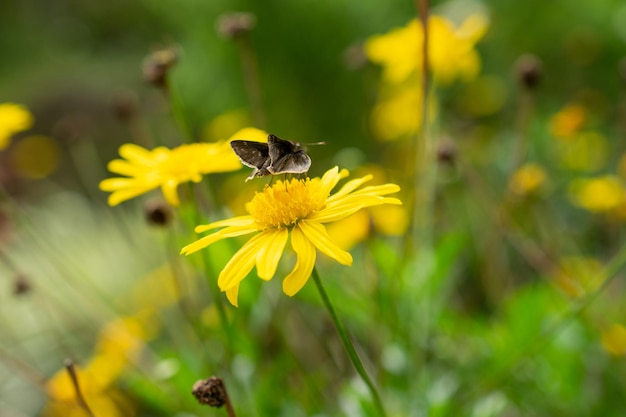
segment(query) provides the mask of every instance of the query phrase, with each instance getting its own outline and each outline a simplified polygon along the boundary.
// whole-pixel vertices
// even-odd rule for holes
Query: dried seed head
[[[195,383],[192,390],[192,393],[199,403],[213,407],[222,407],[227,401],[227,394],[221,378],[213,376],[205,380],[200,380]]]
[[[441,140],[437,146],[437,160],[441,163],[449,164],[450,165],[454,165],[456,159],[457,153],[457,148],[452,140]]]
[[[164,202],[160,200],[152,200],[147,202],[144,208],[145,214],[146,219],[149,224],[153,225],[162,226],[166,226],[170,222],[173,215],[171,207]]]
[[[538,57],[532,54],[524,54],[517,59],[515,66],[518,79],[522,86],[528,90],[534,90],[541,80],[542,72],[542,62]]]
[[[217,26],[217,30],[220,35],[228,39],[233,39],[252,30],[255,26],[256,22],[256,18],[254,14],[243,12],[238,12],[236,13],[231,13],[223,15],[218,19]]]
[[[18,274],[18,275],[14,277],[13,288],[13,294],[16,296],[21,296],[27,294],[33,288],[29,280],[26,276],[22,274]]]
[[[142,65],[144,79],[149,83],[159,88],[166,88],[167,74],[170,68],[177,62],[179,54],[177,48],[171,47],[154,51],[145,58]]]
[[[344,51],[343,56],[343,61],[346,68],[353,71],[363,68],[367,63],[367,57],[365,53],[364,48],[362,43],[358,43],[350,46]]]

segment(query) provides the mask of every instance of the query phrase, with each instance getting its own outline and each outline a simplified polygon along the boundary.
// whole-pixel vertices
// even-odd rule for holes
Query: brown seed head
[[[160,200],[151,200],[146,203],[144,208],[145,216],[147,222],[152,225],[161,226],[166,226],[171,221],[173,214],[171,207],[164,202]]]
[[[542,74],[542,62],[538,57],[532,54],[524,54],[519,57],[516,62],[515,65],[517,76],[519,81],[523,87],[529,90],[534,90],[541,80]]]
[[[238,12],[236,13],[231,13],[223,15],[218,19],[217,25],[217,30],[220,35],[228,39],[233,39],[252,30],[255,26],[256,22],[256,18],[254,14],[243,12]]]
[[[32,289],[32,285],[26,276],[22,274],[18,274],[18,275],[14,277],[13,288],[13,294],[16,296],[21,296],[27,294]]]
[[[457,147],[452,140],[441,140],[437,146],[437,159],[440,163],[453,165],[456,159],[457,153]]]
[[[144,79],[149,83],[159,88],[162,88],[166,86],[167,78],[167,74],[170,69],[177,61],[179,56],[178,51],[175,47],[171,47],[154,51],[145,58],[142,65]]]
[[[204,405],[208,405],[212,407],[222,407],[227,401],[227,394],[221,378],[213,376],[205,380],[200,380],[195,383],[192,390],[192,393],[199,403]]]

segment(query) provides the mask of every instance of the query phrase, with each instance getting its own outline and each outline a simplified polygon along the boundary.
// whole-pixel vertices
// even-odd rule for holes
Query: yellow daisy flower
[[[484,15],[476,13],[470,16],[458,26],[444,17],[434,15],[429,18],[428,25],[431,38],[429,53],[429,60],[436,82],[443,84],[449,84],[457,79],[465,81],[475,78],[480,68],[480,59],[474,47],[487,31],[488,21]],[[423,41],[423,32],[420,22],[414,19],[404,27],[393,29],[386,34],[369,37],[365,45],[365,53],[371,61],[382,65],[384,79],[391,84],[401,83],[415,73],[420,74],[422,65],[420,52]]]
[[[112,192],[108,200],[109,205],[114,206],[120,203],[160,187],[167,202],[174,206],[180,205],[177,190],[179,184],[190,181],[199,182],[205,174],[238,170],[242,167],[241,163],[230,147],[229,142],[235,139],[257,140],[262,137],[266,142],[267,132],[254,128],[245,128],[240,130],[227,140],[214,143],[201,143],[182,145],[173,149],[158,147],[150,151],[135,144],[125,144],[120,147],[119,152],[124,159],[118,159],[111,161],[108,165],[108,169],[114,173],[127,176],[107,179],[100,182],[100,187],[102,191]]]
[[[283,281],[283,291],[289,296],[293,296],[304,286],[311,274],[316,260],[316,249],[343,265],[352,265],[352,256],[331,240],[324,225],[347,217],[366,207],[388,204],[401,204],[399,199],[383,196],[400,191],[396,184],[388,184],[358,188],[371,179],[371,175],[349,181],[334,195],[329,194],[340,180],[348,176],[348,171],[334,167],[326,172],[321,178],[293,179],[289,181],[279,181],[256,194],[246,207],[249,214],[195,227],[196,234],[219,228],[223,228],[184,247],[180,253],[187,255],[202,249],[224,238],[256,233],[228,262],[218,277],[218,285],[232,304],[236,307],[240,283],[255,265],[260,279],[270,280],[274,275],[289,236],[291,236],[291,245],[297,256],[296,265]]]
[[[9,145],[9,141],[14,134],[29,129],[33,123],[33,117],[29,111],[24,106],[11,103],[0,103],[0,151]]]

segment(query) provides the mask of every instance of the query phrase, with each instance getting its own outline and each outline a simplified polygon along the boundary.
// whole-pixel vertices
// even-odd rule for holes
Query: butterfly
[[[304,173],[308,171],[311,165],[311,159],[306,153],[303,147],[298,143],[282,139],[272,134],[268,134],[268,143],[239,140],[234,140],[230,142],[231,147],[243,164],[254,169],[246,181],[254,178],[285,173]]]

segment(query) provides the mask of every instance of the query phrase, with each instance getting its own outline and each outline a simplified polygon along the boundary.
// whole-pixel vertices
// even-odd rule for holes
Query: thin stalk
[[[87,414],[91,417],[95,417],[95,415],[87,403],[81,391],[77,375],[73,361],[70,359],[66,359],[64,365],[71,379],[74,390],[80,407],[84,409]]]
[[[384,417],[386,414],[379,394],[375,386],[366,371],[354,347],[342,322],[336,312],[324,288],[315,266],[312,272],[312,276],[323,302],[331,317],[345,349],[350,359],[358,373],[368,388],[371,394],[376,407],[380,415]]]
[[[260,80],[257,61],[255,53],[253,49],[247,31],[234,37],[239,50],[245,82],[246,88],[252,111],[253,120],[256,127],[266,129],[266,120],[262,97]]]

